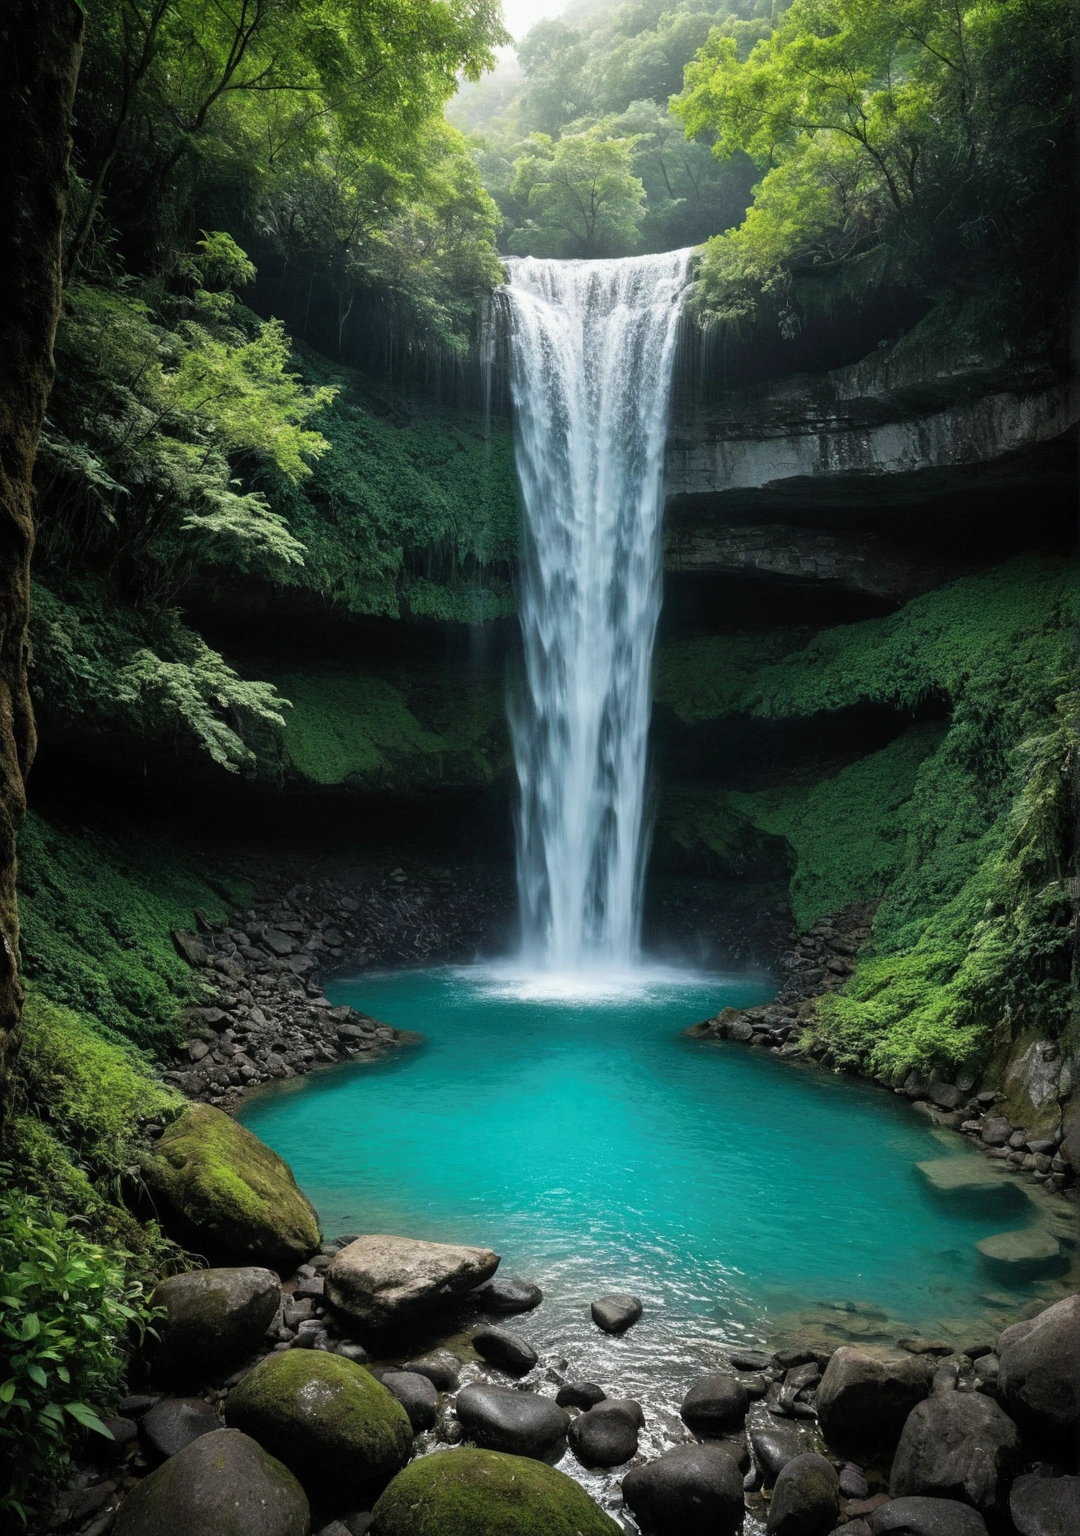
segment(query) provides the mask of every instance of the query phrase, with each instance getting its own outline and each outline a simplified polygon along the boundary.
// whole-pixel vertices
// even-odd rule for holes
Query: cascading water
[[[622,968],[634,962],[638,947],[645,833],[645,792],[651,661],[661,597],[660,544],[664,452],[675,340],[692,252],[686,251],[608,261],[513,260],[502,294],[508,311],[511,384],[516,420],[516,460],[526,509],[520,608],[524,650],[524,688],[510,709],[520,796],[517,835],[518,882],[525,957],[533,964],[557,971]]]

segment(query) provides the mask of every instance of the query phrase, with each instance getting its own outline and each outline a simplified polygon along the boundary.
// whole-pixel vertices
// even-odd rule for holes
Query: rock
[[[837,1472],[825,1457],[814,1453],[805,1453],[787,1462],[777,1478],[769,1506],[767,1529],[769,1536],[825,1536],[832,1531],[839,1517],[840,1507]]]
[[[485,1328],[476,1331],[472,1336],[471,1342],[473,1347],[486,1362],[512,1375],[523,1375],[538,1363],[538,1354],[527,1342],[516,1335],[498,1328]]]
[[[961,1102],[963,1096],[958,1086],[942,1081],[935,1081],[932,1076],[928,1089],[928,1095],[931,1101],[939,1107],[948,1110],[954,1110]]]
[[[582,1383],[578,1384],[568,1383],[560,1388],[555,1399],[557,1404],[565,1408],[574,1407],[586,1411],[606,1399],[606,1394],[601,1387],[594,1383]]]
[[[976,1243],[977,1250],[997,1271],[1020,1275],[1037,1274],[1054,1267],[1061,1256],[1062,1250],[1057,1238],[1044,1228],[1033,1227],[1023,1230],[1006,1232],[986,1237]]]
[[[743,1427],[748,1407],[748,1399],[745,1389],[734,1376],[714,1373],[697,1381],[684,1398],[680,1410],[681,1418],[695,1434],[717,1436]]]
[[[893,1449],[912,1407],[928,1395],[933,1368],[933,1357],[913,1356],[896,1351],[842,1346],[831,1357],[816,1393],[816,1407],[822,1431],[830,1445],[838,1449]]]
[[[995,1147],[1002,1147],[1006,1145],[1012,1132],[1012,1128],[1008,1119],[1002,1116],[988,1115],[982,1122],[980,1138],[985,1145]]]
[[[605,1332],[613,1334],[622,1333],[635,1323],[642,1315],[643,1305],[640,1299],[633,1295],[621,1293],[614,1293],[600,1298],[591,1304],[591,1316],[595,1324]]]
[[[310,1528],[309,1505],[303,1490],[291,1473],[253,1440],[234,1429],[228,1429],[191,1443],[138,1484],[119,1508],[114,1529],[115,1536],[225,1536],[306,1536]]]
[[[796,1430],[776,1426],[760,1427],[751,1427],[749,1439],[755,1463],[761,1471],[765,1485],[771,1487],[786,1464],[807,1451],[807,1446],[801,1434]]]
[[[1080,1476],[1046,1477],[1036,1473],[1022,1476],[1015,1481],[1010,1492],[1009,1509],[1013,1523],[1020,1536],[1075,1536],[1080,1530]]]
[[[490,1277],[498,1266],[499,1256],[487,1249],[435,1243],[389,1235],[371,1234],[354,1239],[334,1257],[325,1277],[325,1298],[361,1325],[378,1328],[412,1317],[473,1289],[481,1281]]]
[[[892,1465],[890,1489],[893,1498],[925,1496],[953,1499],[970,1505],[992,1518],[1004,1512],[1008,1487],[1021,1469],[1022,1455],[1019,1431],[997,1403],[980,1393],[949,1391],[935,1393],[914,1408],[905,1423]]]
[[[507,1314],[529,1311],[538,1306],[544,1297],[540,1287],[532,1282],[520,1279],[499,1277],[486,1281],[471,1292],[469,1299],[474,1301],[485,1311]]]
[[[980,1515],[968,1506],[952,1500],[923,1497],[895,1499],[881,1506],[869,1516],[868,1524],[872,1536],[988,1536],[986,1524]]]
[[[1010,1178],[1002,1165],[979,1155],[959,1155],[919,1162],[915,1165],[927,1186],[939,1196],[981,1204],[1000,1204],[1002,1208],[1023,1206],[1028,1200],[1022,1188]]]
[[[565,1437],[570,1425],[570,1415],[550,1399],[536,1394],[488,1384],[473,1384],[462,1389],[456,1400],[457,1416],[468,1437],[484,1449],[503,1451],[513,1455],[543,1459],[553,1451]]]
[[[368,1364],[370,1358],[367,1351],[361,1345],[349,1342],[337,1344],[335,1352],[343,1358],[360,1365]]]
[[[150,1305],[163,1308],[166,1316],[155,1325],[160,1338],[150,1354],[153,1377],[168,1385],[203,1384],[206,1380],[222,1378],[259,1348],[281,1300],[281,1284],[276,1274],[262,1267],[242,1267],[190,1271],[169,1277],[156,1286]]]
[[[426,1375],[408,1371],[385,1371],[380,1378],[382,1383],[405,1409],[414,1431],[418,1433],[435,1426],[439,1403],[436,1387]]]
[[[733,1368],[743,1371],[760,1372],[768,1369],[773,1364],[773,1357],[761,1351],[738,1351],[732,1353],[729,1358]]]
[[[849,1462],[841,1470],[839,1477],[839,1489],[842,1497],[851,1500],[864,1500],[868,1497],[869,1487],[861,1469]]]
[[[572,1421],[568,1434],[570,1448],[584,1465],[609,1467],[623,1464],[637,1453],[639,1424],[632,1411],[624,1401],[608,1399],[582,1413]]]
[[[314,1210],[299,1189],[286,1162],[224,1112],[207,1104],[191,1104],[166,1130],[141,1161],[142,1176],[169,1233],[190,1250],[224,1262],[258,1263],[289,1273],[319,1246],[319,1232]]]
[[[396,1476],[374,1506],[371,1536],[622,1536],[620,1529],[570,1477],[537,1461],[468,1447],[452,1451],[441,1451],[418,1459]]]
[[[646,1536],[731,1536],[743,1526],[743,1480],[734,1458],[719,1446],[695,1444],[676,1447],[655,1460],[630,1470],[622,1481],[623,1497]]]
[[[367,1494],[382,1488],[408,1457],[413,1437],[409,1418],[398,1400],[364,1368],[333,1354],[311,1350],[293,1350],[269,1356],[234,1388],[226,1403],[227,1423],[251,1435],[287,1466],[322,1502],[328,1495],[358,1502]]]
[[[457,1391],[460,1379],[460,1361],[447,1350],[438,1350],[404,1363],[400,1369],[404,1372],[410,1372],[424,1376],[441,1392]]]
[[[1080,1358],[1080,1295],[1072,1295],[1039,1313],[1035,1318],[1012,1325],[1003,1331],[998,1340],[999,1370],[998,1385],[1006,1410],[1024,1430],[1074,1455],[1077,1431],[1080,1424],[1080,1375],[1076,1363]]]
[[[165,1458],[171,1457],[198,1438],[210,1432],[218,1432],[223,1426],[215,1409],[199,1398],[165,1398],[142,1417],[140,1424],[140,1432],[147,1447],[158,1456]]]

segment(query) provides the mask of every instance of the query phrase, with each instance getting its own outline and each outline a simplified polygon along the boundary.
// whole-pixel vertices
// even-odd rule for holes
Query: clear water
[[[516,459],[525,510],[519,606],[525,675],[509,709],[519,789],[517,860],[523,950],[533,965],[561,969],[630,962],[637,952],[645,830],[645,794],[652,652],[661,600],[660,532],[669,393],[679,313],[689,278],[690,250],[608,261],[511,260],[499,300],[510,352]]]
[[[329,1232],[383,1231],[491,1246],[503,1255],[503,1271],[539,1280],[547,1300],[519,1326],[538,1348],[567,1355],[577,1374],[641,1393],[674,1393],[715,1358],[723,1342],[759,1343],[810,1330],[840,1342],[921,1332],[970,1337],[973,1321],[986,1333],[1008,1321],[1010,1296],[983,1269],[973,1244],[987,1234],[1030,1223],[1035,1208],[976,1212],[943,1204],[926,1190],[913,1164],[963,1147],[958,1137],[926,1129],[904,1102],[881,1090],[792,1065],[737,1044],[705,1044],[681,1038],[681,1030],[726,1004],[749,1006],[769,993],[755,982],[673,974],[581,986],[477,967],[388,974],[334,985],[332,997],[425,1037],[422,1044],[373,1066],[345,1065],[265,1090],[242,1107],[239,1118],[290,1162]],[[588,1322],[588,1301],[609,1289],[635,1291],[647,1304],[644,1318],[623,1341],[607,1339]]]

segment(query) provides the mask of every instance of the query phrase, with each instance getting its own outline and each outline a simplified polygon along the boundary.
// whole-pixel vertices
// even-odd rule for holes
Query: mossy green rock
[[[309,1505],[301,1486],[287,1468],[247,1436],[233,1430],[221,1430],[200,1437],[171,1457],[135,1487],[118,1512],[115,1527],[116,1536],[308,1536],[310,1529]]]
[[[143,1177],[168,1232],[187,1247],[219,1262],[263,1264],[278,1270],[292,1270],[318,1247],[319,1231],[315,1212],[298,1187],[290,1167],[274,1152],[224,1112],[207,1105],[192,1104],[168,1127],[142,1165]]]
[[[405,1410],[392,1394],[364,1368],[340,1356],[313,1350],[291,1350],[268,1357],[235,1387],[226,1401],[226,1422],[250,1435],[286,1465],[314,1495],[360,1501],[383,1488],[409,1455],[414,1433]]]
[[[535,1460],[479,1449],[465,1448],[421,1457],[396,1476],[375,1505],[371,1536],[619,1536],[619,1528],[569,1476]]]

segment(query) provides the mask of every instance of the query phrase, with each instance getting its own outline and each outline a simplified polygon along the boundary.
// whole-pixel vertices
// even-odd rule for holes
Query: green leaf
[[[82,1403],[70,1403],[64,1405],[64,1410],[86,1428],[111,1440],[116,1438],[92,1408]]]

